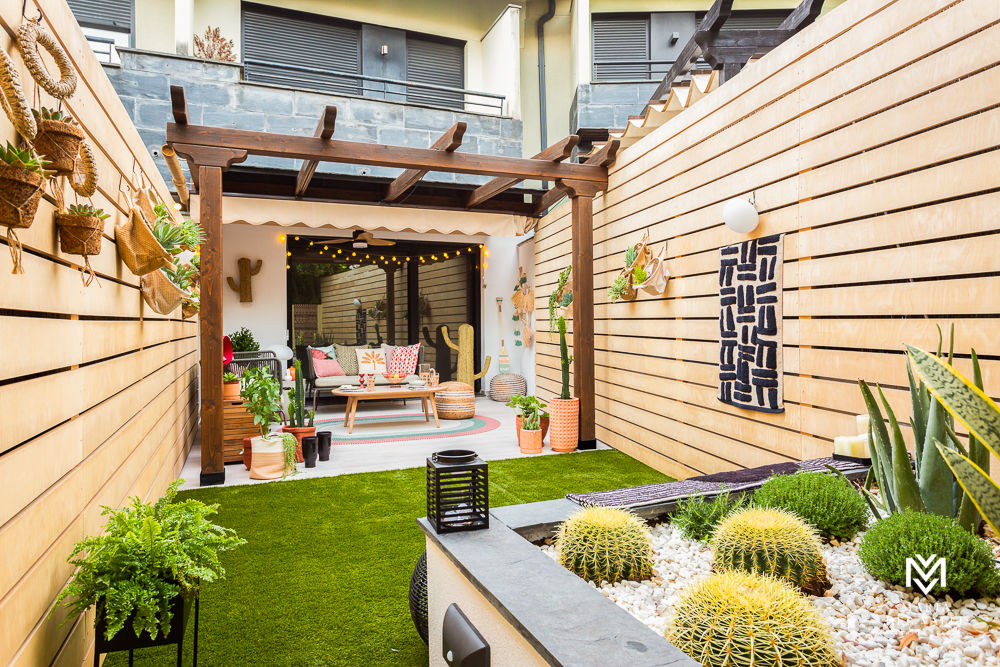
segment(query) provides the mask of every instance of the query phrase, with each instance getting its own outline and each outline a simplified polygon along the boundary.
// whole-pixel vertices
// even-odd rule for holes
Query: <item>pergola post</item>
[[[571,203],[573,316],[573,354],[574,394],[579,400],[579,449],[596,449],[595,402],[594,325],[593,225],[593,198],[603,187],[598,184],[576,181],[560,181],[557,185],[569,195]]]
[[[386,276],[386,293],[385,304],[386,312],[387,340],[389,345],[396,345],[395,326],[395,279],[394,272],[395,270],[391,265],[384,268]]]
[[[205,235],[205,240],[200,249],[201,273],[200,345],[201,427],[201,462],[200,485],[204,486],[224,483],[225,477],[223,454],[223,406],[222,393],[223,349],[222,292],[223,288],[222,243],[222,172],[232,164],[246,159],[246,151],[174,144],[175,151],[196,165],[199,177],[199,220]]]

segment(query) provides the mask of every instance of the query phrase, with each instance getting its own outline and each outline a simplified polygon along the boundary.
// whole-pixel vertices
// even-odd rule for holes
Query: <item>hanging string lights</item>
[[[360,256],[356,250],[350,250],[349,255],[340,247],[332,249],[329,244],[329,239],[314,239],[308,241],[308,246],[299,251],[299,254],[313,252],[320,256],[343,261],[350,265],[370,265],[379,266],[385,269],[397,267],[402,268],[405,263],[418,262],[425,265],[429,263],[459,259],[464,255],[473,255],[477,251],[484,258],[489,256],[489,252],[483,244],[460,247],[450,246],[446,249],[414,256],[388,255],[382,254],[374,255],[370,252],[363,252]],[[279,240],[284,243],[287,237],[281,233]],[[293,252],[288,250],[285,256],[292,258]],[[295,236],[295,241],[299,241],[301,237]],[[291,269],[290,264],[286,264],[286,269]]]

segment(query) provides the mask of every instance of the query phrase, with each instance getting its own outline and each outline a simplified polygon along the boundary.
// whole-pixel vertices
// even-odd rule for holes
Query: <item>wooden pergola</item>
[[[206,237],[201,249],[201,485],[223,483],[225,476],[223,459],[222,346],[222,231],[223,171],[253,155],[302,160],[295,188],[296,196],[305,195],[320,161],[399,168],[405,170],[387,186],[381,205],[394,206],[430,171],[483,175],[493,178],[464,196],[470,210],[526,180],[553,181],[555,186],[532,202],[531,215],[539,216],[566,195],[571,201],[571,219],[574,308],[574,393],[580,400],[580,439],[582,447],[596,443],[594,398],[593,197],[607,186],[608,166],[614,159],[619,144],[611,141],[582,163],[567,162],[578,142],[576,135],[565,138],[528,159],[458,152],[467,125],[458,122],[427,149],[333,139],[337,107],[327,106],[312,137],[190,124],[183,87],[170,86],[174,122],[166,124],[166,143],[189,164],[192,181],[199,190],[200,222]]]

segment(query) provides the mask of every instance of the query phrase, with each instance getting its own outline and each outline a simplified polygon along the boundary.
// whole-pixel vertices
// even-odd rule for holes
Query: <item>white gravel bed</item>
[[[833,628],[847,664],[880,667],[927,665],[947,667],[1000,665],[1000,607],[996,598],[987,601],[940,599],[914,594],[901,587],[888,587],[865,571],[856,554],[860,541],[860,535],[847,544],[824,544],[822,548],[832,586],[825,597],[810,597]],[[604,595],[661,635],[665,633],[675,602],[690,583],[711,573],[713,558],[710,546],[683,537],[677,528],[667,523],[652,527],[655,577],[650,581],[592,585]],[[543,545],[542,550],[556,560],[555,548]]]

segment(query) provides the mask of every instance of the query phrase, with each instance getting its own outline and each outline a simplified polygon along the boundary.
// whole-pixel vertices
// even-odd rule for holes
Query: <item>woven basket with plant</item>
[[[84,284],[88,285],[97,278],[91,266],[89,257],[100,253],[102,244],[104,221],[110,216],[101,209],[88,205],[78,205],[71,205],[68,210],[57,214],[55,220],[59,236],[60,251],[64,253],[82,255],[85,259],[85,270],[83,274]]]
[[[33,110],[38,130],[33,142],[36,151],[50,162],[49,168],[59,175],[68,175],[73,173],[75,165],[85,134],[73,117],[59,111],[42,107],[40,111]]]
[[[630,301],[634,300],[638,294],[635,286],[646,281],[647,277],[645,268],[652,258],[652,254],[647,245],[648,235],[644,234],[640,242],[626,249],[624,266],[618,275],[608,288],[608,299],[613,302],[621,300]]]
[[[24,273],[21,264],[21,245],[14,230],[30,227],[33,221],[47,181],[54,174],[46,168],[48,163],[36,155],[29,149],[17,149],[8,141],[5,147],[0,148],[0,225],[8,227],[7,242],[10,249],[13,265],[12,274]]]

